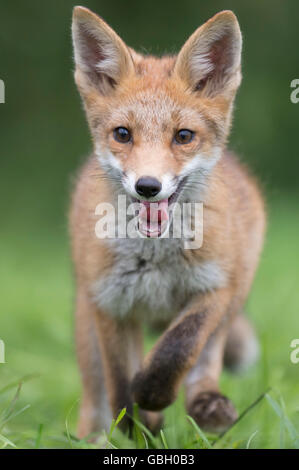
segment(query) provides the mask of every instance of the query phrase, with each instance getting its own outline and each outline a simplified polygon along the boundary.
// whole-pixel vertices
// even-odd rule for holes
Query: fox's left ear
[[[176,62],[174,70],[174,74],[178,75],[182,80],[186,82],[187,86],[194,91],[202,91],[204,96],[212,97],[218,94],[230,94],[235,92],[239,85],[241,80],[241,58],[242,38],[238,22],[236,16],[230,11],[224,11],[217,14],[194,32],[181,49]]]

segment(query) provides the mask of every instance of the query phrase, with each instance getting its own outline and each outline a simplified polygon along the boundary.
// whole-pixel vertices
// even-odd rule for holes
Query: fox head
[[[237,19],[231,11],[220,12],[196,30],[183,46],[178,55],[159,58],[151,56],[144,57],[127,46],[105,21],[84,7],[75,7],[72,28],[76,69],[75,80],[83,101],[94,144],[95,152],[102,168],[113,181],[117,180],[126,194],[139,201],[171,201],[201,187],[210,172],[221,156],[229,131],[234,97],[241,80],[240,68],[242,39]]]

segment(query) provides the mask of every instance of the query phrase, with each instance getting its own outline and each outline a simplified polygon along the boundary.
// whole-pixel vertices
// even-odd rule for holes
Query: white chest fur
[[[195,264],[187,262],[181,240],[177,239],[117,239],[110,242],[115,258],[113,267],[108,276],[98,279],[91,288],[95,300],[100,307],[112,315],[122,317],[128,314],[132,314],[151,319],[170,319],[176,315],[194,294],[222,286],[225,282],[225,276],[217,261],[207,261]]]

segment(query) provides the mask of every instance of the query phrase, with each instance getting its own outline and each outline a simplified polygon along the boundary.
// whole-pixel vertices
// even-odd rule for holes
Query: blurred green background
[[[40,423],[57,436],[63,433],[65,417],[74,403],[70,418],[73,434],[79,391],[79,382],[74,355],[72,310],[73,290],[67,235],[67,215],[72,176],[91,148],[89,134],[72,75],[71,16],[75,2],[67,0],[26,0],[0,1],[0,79],[4,80],[6,88],[6,103],[0,105],[0,198],[1,220],[0,245],[0,337],[6,344],[6,364],[0,364],[0,388],[24,375],[37,372],[41,376],[25,384],[19,399],[21,408],[29,403],[32,407],[13,421],[6,431],[14,436],[18,446],[31,446]],[[224,376],[224,386],[241,410],[269,385],[277,387],[284,397],[287,409],[298,426],[299,397],[297,393],[299,365],[290,364],[290,340],[299,336],[298,251],[298,181],[299,161],[297,148],[299,113],[299,106],[290,102],[291,80],[299,78],[298,57],[299,2],[295,0],[253,0],[249,2],[212,0],[208,2],[191,0],[151,1],[92,0],[81,3],[102,16],[129,45],[142,52],[159,54],[176,52],[196,27],[220,10],[232,9],[238,17],[244,37],[243,62],[243,81],[237,98],[234,123],[230,145],[259,177],[268,201],[269,229],[262,264],[248,305],[262,339],[263,359],[252,374],[242,380]],[[283,445],[270,433],[275,431],[275,420],[270,411],[262,409],[260,420],[254,418],[241,428],[241,442],[260,425],[265,427],[264,440],[256,441],[259,446]],[[11,398],[8,390],[3,397],[3,406]]]

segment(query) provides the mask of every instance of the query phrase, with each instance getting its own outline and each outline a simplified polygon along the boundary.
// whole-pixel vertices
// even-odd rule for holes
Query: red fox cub
[[[78,434],[82,437],[109,427],[112,419],[123,407],[127,407],[127,418],[122,422],[124,427],[129,426],[133,403],[138,403],[143,421],[153,432],[161,426],[161,410],[173,403],[183,383],[185,387],[186,409],[200,427],[208,431],[221,432],[236,420],[237,413],[231,401],[219,391],[219,379],[223,365],[237,370],[255,360],[258,350],[254,332],[242,312],[253,280],[263,242],[265,219],[263,202],[254,180],[225,147],[231,123],[234,99],[241,80],[241,54],[242,40],[238,21],[231,11],[221,11],[195,31],[183,46],[178,55],[161,57],[144,56],[129,48],[100,17],[83,7],[75,7],[72,28],[76,69],[75,78],[85,109],[95,150],[80,172],[73,196],[70,218],[72,249],[76,279],[76,330],[77,350],[83,385]],[[100,218],[97,208],[101,203],[110,207],[118,213],[116,225],[131,203],[137,206],[134,236],[98,236],[95,227]],[[184,224],[184,218],[171,217],[171,206],[175,203],[180,206],[188,203],[202,205],[202,219],[196,229],[202,232],[202,243],[190,248],[186,242],[187,235],[170,236],[169,226]],[[163,328],[160,338],[143,360],[142,329],[144,322]],[[118,209],[120,195],[125,199],[124,209]],[[190,219],[194,226],[194,212]],[[164,237],[166,225],[169,235]]]

